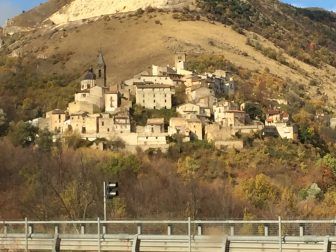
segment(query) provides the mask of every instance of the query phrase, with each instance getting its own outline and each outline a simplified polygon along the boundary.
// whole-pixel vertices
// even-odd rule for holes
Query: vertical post
[[[32,236],[30,235],[33,234],[34,230],[33,224],[29,224],[28,227],[28,236]]]
[[[81,223],[83,224],[80,224],[80,234],[83,235],[85,234],[85,228],[86,228],[85,224]]]
[[[279,215],[278,220],[278,225],[279,231],[278,229],[279,235],[279,252],[282,252],[282,227],[281,218]]]
[[[137,224],[137,234],[140,235],[142,234],[142,224]]]
[[[59,233],[59,226],[57,225],[55,225],[54,228],[55,238]]]
[[[197,232],[198,236],[201,236],[203,232],[202,228],[202,224],[198,224],[197,227]]]
[[[102,228],[103,232],[102,230],[103,235],[106,235],[107,233],[107,225],[105,224],[103,224]]]
[[[101,236],[100,233],[100,219],[98,216],[97,221],[97,228],[98,242],[98,252],[101,252],[101,248],[100,237]]]
[[[168,224],[167,229],[167,233],[168,235],[172,235],[173,231],[172,228],[172,224]]]
[[[269,224],[264,224],[264,236],[269,236]]]
[[[234,224],[231,224],[230,229],[230,236],[234,236],[235,234],[235,229]]]
[[[25,251],[28,252],[28,220],[26,216],[25,221]]]
[[[192,218],[188,217],[188,237],[189,243],[188,244],[189,252],[191,252],[191,219]]]
[[[8,226],[5,222],[3,229],[3,232],[6,238],[8,231]],[[336,226],[335,225],[335,227],[336,227]]]
[[[304,225],[302,222],[299,227],[299,231],[300,237],[304,236]]]
[[[106,211],[107,213],[106,204],[106,183],[104,180],[103,185],[103,190],[104,204],[104,221],[108,220],[107,219],[107,215]]]

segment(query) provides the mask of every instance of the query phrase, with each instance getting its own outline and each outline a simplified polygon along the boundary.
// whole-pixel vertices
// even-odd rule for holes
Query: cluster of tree
[[[170,148],[166,154],[159,152],[146,152],[138,151],[135,155],[121,152],[103,152],[84,147],[74,149],[66,142],[53,142],[51,134],[45,131],[38,133],[33,141],[17,141],[22,129],[0,140],[0,218],[5,219],[27,217],[37,219],[90,219],[102,215],[102,182],[106,180],[119,181],[120,197],[109,203],[109,217],[118,218],[184,218],[190,216],[194,218],[243,218],[247,214],[252,218],[272,218],[278,215],[290,218],[309,217],[333,217],[336,213],[336,191],[334,185],[336,181],[336,157],[329,153],[323,157],[315,146],[278,139],[254,139],[251,145],[240,151],[220,151],[205,142],[177,143]],[[24,134],[23,139],[31,139]]]
[[[75,81],[79,76],[75,74],[71,75],[56,75],[44,69],[50,67],[47,62],[40,62],[39,60],[27,59],[12,59],[5,56],[0,56],[0,108],[2,108],[6,114],[7,121],[29,120],[28,119],[39,117],[44,113],[55,108],[65,109],[68,103],[73,99],[73,95],[79,84]]]
[[[289,54],[311,65],[317,66],[326,63],[336,67],[336,59],[335,55],[336,45],[336,39],[335,15],[326,11],[296,8],[279,2],[258,0],[254,1],[232,0],[205,0],[198,3],[208,18],[230,25],[239,32],[243,34],[243,29],[250,30],[257,33],[270,40],[283,49]],[[277,8],[273,7],[276,3]]]

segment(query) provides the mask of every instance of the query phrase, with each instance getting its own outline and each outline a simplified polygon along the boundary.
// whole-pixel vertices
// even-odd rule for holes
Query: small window
[[[102,126],[104,126],[104,121],[102,121]]]
[[[109,130],[111,129],[107,128],[107,132],[111,131]]]
[[[98,72],[99,78],[103,77],[102,76],[102,72],[100,68]]]

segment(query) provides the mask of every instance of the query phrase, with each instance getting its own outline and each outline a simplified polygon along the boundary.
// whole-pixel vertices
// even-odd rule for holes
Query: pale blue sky
[[[36,6],[42,2],[44,2],[47,0],[0,0],[0,25],[4,24],[5,20],[16,15],[20,13],[24,10],[28,10]],[[284,2],[292,4],[299,7],[321,7],[330,10],[332,10],[336,12],[336,0],[281,0]]]

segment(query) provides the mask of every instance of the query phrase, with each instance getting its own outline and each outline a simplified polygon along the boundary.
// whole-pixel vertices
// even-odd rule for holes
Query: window
[[[111,129],[107,128],[107,132],[111,131],[109,130]]]
[[[104,121],[103,120],[101,124],[102,124],[103,127],[104,125]]]
[[[99,69],[98,74],[99,78],[103,77],[102,76],[102,72],[101,69]]]

